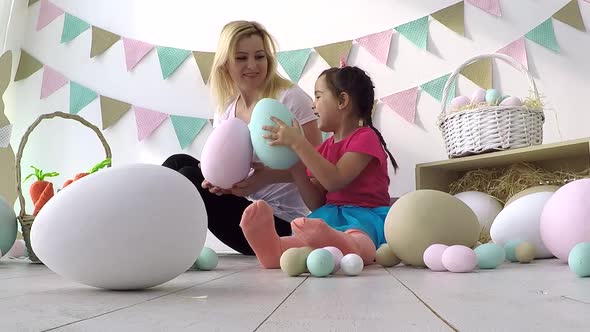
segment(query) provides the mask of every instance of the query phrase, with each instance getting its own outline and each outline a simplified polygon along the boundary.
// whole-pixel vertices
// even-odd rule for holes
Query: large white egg
[[[105,169],[82,178],[61,191],[48,202],[36,217],[31,230],[32,249],[46,266],[63,277],[94,287],[116,290],[144,289],[159,285],[175,278],[189,269],[198,257],[204,245],[207,229],[207,217],[205,207],[201,197],[195,186],[181,174],[163,166],[147,164],[133,164]]]
[[[540,231],[540,217],[546,203],[554,193],[552,192],[538,192],[517,199],[503,209],[498,215],[491,226],[490,235],[493,242],[503,247],[509,240],[519,240],[528,242],[536,248],[536,258],[549,258],[553,257],[552,253],[546,248],[541,238]]]
[[[480,231],[487,227],[489,229],[494,220],[503,208],[501,203],[493,197],[485,193],[476,191],[467,191],[453,195],[462,201],[471,208],[477,217],[480,227]]]
[[[201,154],[201,170],[205,179],[215,186],[225,189],[229,189],[236,183],[241,181],[247,177],[251,169],[253,150],[250,137],[250,132],[246,123],[238,118],[231,118],[224,121],[212,131],[208,137]]]

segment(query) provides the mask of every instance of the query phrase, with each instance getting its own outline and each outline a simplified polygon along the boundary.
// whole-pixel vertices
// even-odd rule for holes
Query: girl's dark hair
[[[362,119],[364,124],[368,126],[375,131],[390,159],[395,171],[398,169],[398,164],[388,149],[385,141],[381,133],[373,126],[372,117],[372,112],[374,105],[374,86],[370,77],[360,68],[353,66],[345,66],[341,68],[331,68],[322,72],[318,77],[325,76],[327,84],[331,92],[339,99],[342,92],[346,92],[350,97],[353,110]]]

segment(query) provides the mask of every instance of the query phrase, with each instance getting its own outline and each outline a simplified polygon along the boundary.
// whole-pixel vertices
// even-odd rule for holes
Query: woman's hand
[[[208,189],[210,193],[215,194],[219,196],[225,194],[231,194],[232,192],[231,190],[225,189],[220,188],[212,185],[211,183],[206,180],[204,180],[201,185],[203,189]]]
[[[253,174],[244,180],[235,184],[232,188],[231,193],[234,195],[242,197],[248,196],[260,190],[263,186],[267,185],[267,178],[266,174],[268,170],[262,163],[255,163],[251,163],[254,170]]]
[[[279,145],[291,147],[306,139],[301,128],[297,121],[293,118],[292,125],[293,126],[289,126],[279,119],[275,117],[271,117],[271,120],[278,126],[263,126],[263,129],[271,133],[262,136],[269,141],[269,145]]]

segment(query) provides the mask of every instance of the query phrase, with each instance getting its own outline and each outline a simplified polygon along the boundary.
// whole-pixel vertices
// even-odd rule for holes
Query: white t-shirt
[[[303,201],[294,183],[276,183],[264,187],[257,192],[247,197],[250,200],[265,200],[273,209],[274,215],[286,221],[290,222],[296,218],[308,215],[310,212]],[[294,85],[285,90],[278,96],[277,100],[284,104],[294,115],[301,126],[317,119],[312,108],[313,101],[298,85]],[[236,99],[229,104],[225,112],[221,114],[215,113],[214,118],[213,129],[223,121],[236,116]],[[254,151],[253,160],[257,162],[261,161]]]

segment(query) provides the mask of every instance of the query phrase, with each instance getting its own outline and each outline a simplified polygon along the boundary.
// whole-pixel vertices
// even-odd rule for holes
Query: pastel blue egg
[[[569,254],[568,259],[568,264],[571,270],[577,275],[581,277],[590,277],[590,242],[585,242],[583,243],[579,243],[573,247]]]
[[[486,95],[485,99],[488,104],[493,105],[498,105],[501,97],[501,95],[497,90],[493,89],[489,89],[486,91]]]
[[[506,257],[504,248],[495,243],[487,243],[479,246],[474,250],[477,256],[477,261],[479,269],[492,269],[496,268],[501,265],[504,261]]]
[[[271,133],[263,129],[263,126],[277,126],[271,119],[271,116],[276,117],[291,127],[294,116],[285,105],[274,99],[268,98],[263,98],[254,107],[249,125],[250,132],[253,149],[263,164],[274,169],[289,169],[299,160],[298,156],[288,147],[284,146],[272,146],[268,144],[269,141],[262,136]]]
[[[193,266],[200,270],[208,271],[212,270],[216,268],[218,263],[218,257],[215,251],[207,247],[204,247],[201,252],[197,260]]]
[[[333,256],[331,252],[325,249],[314,249],[308,256],[306,262],[307,267],[309,271],[313,276],[320,277],[324,277],[329,275],[334,269],[335,263]]]
[[[17,217],[14,210],[3,197],[0,196],[0,249],[1,253],[0,256],[5,255],[11,249],[15,242],[17,234]]]
[[[507,242],[504,246],[506,258],[507,259],[512,262],[516,262],[519,260],[516,258],[515,251],[516,247],[524,241],[521,240],[515,239]]]

